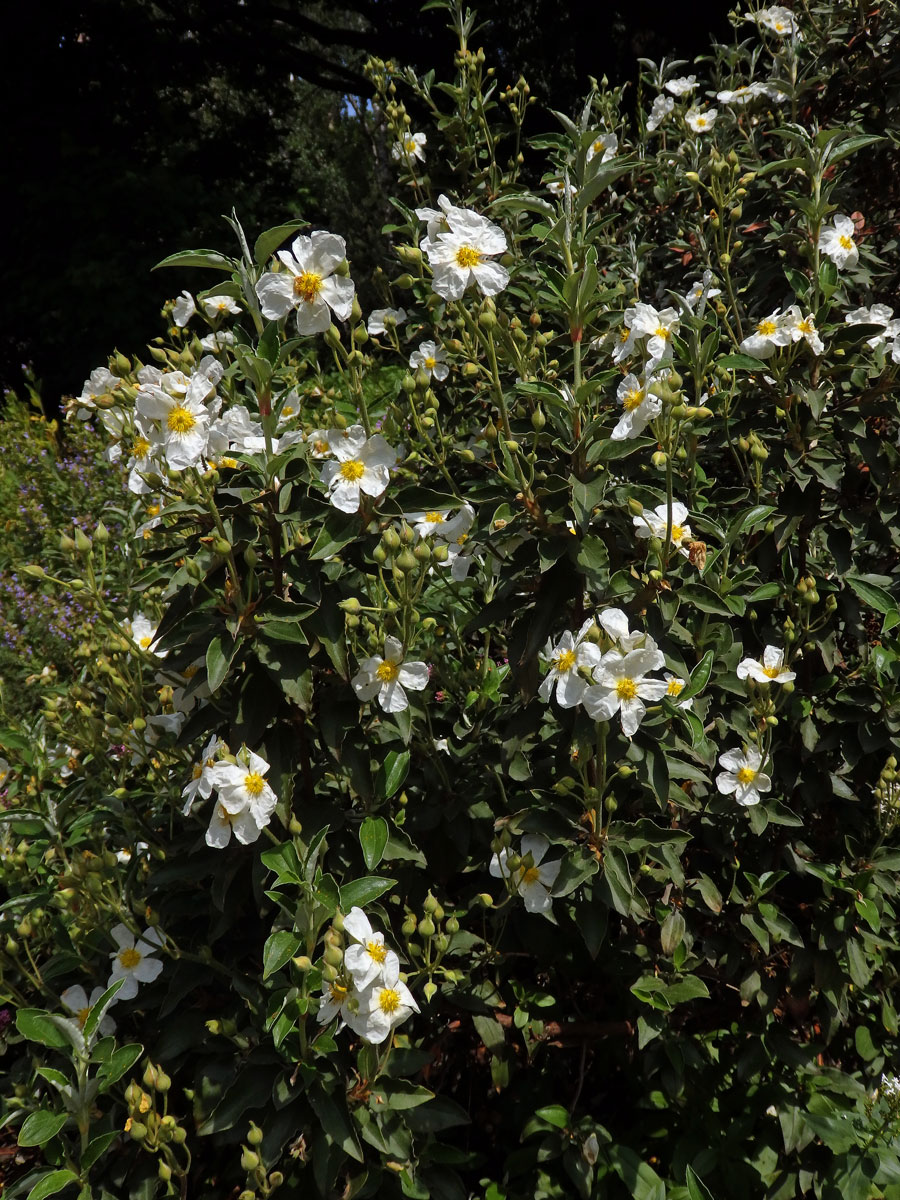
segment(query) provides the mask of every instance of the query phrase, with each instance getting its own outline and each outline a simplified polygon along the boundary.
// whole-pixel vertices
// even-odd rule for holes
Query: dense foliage
[[[398,1196],[442,1200],[631,1196],[637,1199],[900,1197],[900,1082],[897,1078],[898,654],[897,394],[900,324],[885,303],[898,249],[889,207],[859,213],[853,184],[886,141],[886,97],[836,113],[847,45],[867,34],[860,5],[834,2],[735,15],[737,39],[694,64],[645,62],[637,118],[623,114],[621,91],[598,85],[556,134],[527,138],[528,85],[498,89],[461,8],[449,6],[459,42],[452,84],[372,58],[366,67],[390,128],[399,195],[389,236],[400,274],[375,278],[383,306],[363,315],[343,237],[293,221],[250,238],[234,216],[235,251],[182,251],[160,265],[205,271],[213,286],[167,303],[168,328],[144,361],[117,354],[93,373],[67,415],[103,431],[121,482],[122,528],[67,526],[55,561],[32,562],[20,575],[75,596],[89,614],[76,681],[41,678],[42,712],[3,727],[2,952],[7,1126],[39,1157],[7,1195],[40,1197]],[[900,16],[879,14],[878,54],[897,42]],[[547,162],[540,188],[521,182],[525,150]],[[815,100],[827,95],[830,126],[818,127]]]

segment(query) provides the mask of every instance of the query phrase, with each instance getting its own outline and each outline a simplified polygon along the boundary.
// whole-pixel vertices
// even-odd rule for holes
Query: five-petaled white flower
[[[798,33],[799,27],[793,13],[785,7],[776,5],[763,8],[754,13],[745,13],[745,19],[752,20],[759,26],[766,29],[780,37],[792,36]]]
[[[719,756],[719,764],[725,770],[716,777],[716,785],[719,792],[725,795],[734,795],[738,804],[749,807],[759,803],[761,794],[771,790],[771,778],[760,770],[762,763],[762,756],[756,748],[750,747],[745,753],[738,750],[731,750]]]
[[[675,96],[681,96],[693,91],[696,87],[696,75],[690,75],[688,76],[675,78],[668,80],[665,84],[665,89]]]
[[[218,795],[205,840],[212,848],[224,848],[230,841],[232,833],[239,842],[245,845],[256,842],[262,829],[269,824],[277,803],[277,797],[264,777],[270,765],[260,756],[244,747],[239,754],[236,762],[219,761],[210,768],[209,778]]]
[[[422,690],[427,686],[429,675],[428,666],[422,661],[405,662],[402,642],[389,634],[385,639],[385,656],[373,656],[361,660],[359,672],[351,679],[351,684],[360,700],[366,702],[377,696],[380,705],[384,711],[394,713],[403,711],[409,706],[405,689]]]
[[[161,658],[166,656],[166,653],[154,649],[153,644],[156,638],[157,626],[147,618],[144,614],[138,613],[130,620],[130,626],[132,639],[140,648]]]
[[[268,272],[257,281],[256,288],[263,315],[270,319],[280,319],[296,307],[298,331],[302,336],[325,332],[331,324],[331,312],[342,321],[350,317],[354,296],[354,285],[351,279],[334,273],[347,256],[344,238],[319,229],[308,236],[300,235],[294,241],[290,251],[278,251],[278,257],[287,270],[282,272]]]
[[[202,752],[200,762],[194,765],[192,772],[192,778],[182,791],[182,797],[185,801],[183,809],[183,815],[188,815],[197,799],[208,799],[214,789],[212,769],[216,764],[218,751],[224,744],[215,733]]]
[[[348,1024],[362,1037],[375,1045],[383,1042],[395,1026],[407,1019],[411,1014],[420,1010],[408,987],[399,977],[399,967],[396,963],[389,971],[387,962],[381,976],[359,994],[358,1006],[354,1011],[349,1005],[346,1019]]]
[[[818,241],[818,248],[830,258],[839,269],[856,267],[859,257],[859,251],[854,239],[855,225],[852,219],[845,215],[837,214],[833,219],[833,224],[822,229]]]
[[[212,319],[221,318],[229,314],[235,315],[241,313],[241,308],[232,297],[224,294],[214,294],[200,298],[200,302],[206,315]]]
[[[590,164],[597,155],[601,156],[601,164],[608,161],[615,156],[618,148],[618,136],[614,133],[598,133],[589,145],[586,154],[586,162]]]
[[[196,311],[196,307],[194,299],[189,291],[183,290],[179,297],[173,302],[173,319],[174,323],[177,327],[182,328],[187,324]]]
[[[484,295],[492,296],[502,291],[509,281],[508,270],[491,258],[507,251],[507,239],[501,228],[479,214],[451,205],[446,211],[445,218],[450,232],[437,232],[435,238],[427,238],[423,244],[433,271],[432,285],[435,292],[445,300],[459,300],[468,287],[474,283]]]
[[[374,931],[368,919],[361,908],[354,906],[344,919],[344,930],[354,941],[346,949],[344,955],[344,965],[351,974],[356,989],[361,992],[375,982],[380,976],[391,974],[399,969],[399,961],[395,952],[386,946],[383,933]]]
[[[674,702],[680,709],[690,709],[693,704],[693,696],[683,700],[678,699],[687,684],[687,680],[670,672],[666,671],[665,675],[666,689],[665,696]]]
[[[674,108],[674,100],[672,96],[667,96],[660,94],[655,98],[646,122],[646,128],[648,132],[654,132],[665,120],[670,115]]]
[[[740,662],[737,668],[738,678],[743,679],[749,678],[753,681],[764,684],[774,683],[785,684],[793,681],[796,677],[795,672],[788,670],[784,661],[784,650],[772,645],[766,645],[761,661],[747,657]]]
[[[883,332],[873,336],[866,341],[867,347],[874,349],[886,342],[900,337],[900,319],[893,319],[893,308],[883,304],[875,304],[870,307],[861,307],[847,313],[845,323],[850,325],[859,324],[879,325],[883,327]]]
[[[634,374],[628,374],[617,387],[617,398],[623,407],[623,412],[611,434],[612,440],[625,440],[638,436],[650,421],[659,415],[663,404],[660,399],[650,394],[646,386]]]
[[[331,429],[326,435],[329,449],[338,461],[325,462],[319,478],[328,488],[332,505],[347,514],[359,511],[361,493],[374,497],[380,496],[388,486],[390,470],[396,465],[397,453],[379,433],[367,439],[362,425],[354,425],[345,430]]]
[[[511,853],[505,848],[492,858],[489,869],[490,876],[505,880],[508,886],[523,898],[527,912],[546,913],[552,909],[551,893],[562,864],[560,859],[547,863],[543,861],[550,845],[549,841],[541,835],[526,835],[522,838],[520,856],[524,860],[531,859],[531,866],[524,862],[514,871],[506,864]]]
[[[83,1030],[91,1009],[106,989],[98,986],[93,989],[89,999],[82,985],[74,985],[65,989],[60,996],[63,1006],[74,1015],[79,1025]],[[98,1030],[101,1036],[108,1036],[114,1033],[116,1026],[115,1022],[107,1011],[100,1020]],[[121,996],[124,986],[112,1003]]]
[[[634,516],[635,535],[639,538],[657,538],[665,540],[668,521],[667,505],[663,503],[650,512],[646,510],[639,516]],[[693,535],[687,521],[689,514],[685,505],[678,501],[673,501],[671,519],[671,543],[687,558],[690,553],[688,544],[693,540]]]
[[[815,320],[812,314],[803,315],[798,305],[791,305],[782,316],[780,323],[788,332],[793,342],[805,340],[815,355],[820,355],[824,353],[825,347],[815,325]]]
[[[455,542],[460,535],[467,532],[474,520],[474,509],[466,503],[453,516],[450,509],[403,513],[405,520],[414,525],[416,534],[420,538],[436,535],[442,540],[448,543]]]
[[[653,702],[661,699],[667,692],[666,681],[644,678],[648,672],[663,666],[664,658],[658,649],[645,648],[632,650],[623,655],[616,651],[611,651],[604,655],[600,666],[594,673],[595,684],[587,688],[583,697],[584,707],[592,719],[610,721],[616,712],[620,713],[623,734],[632,738],[646,713],[645,700]]]
[[[415,133],[406,133],[401,140],[393,143],[391,153],[394,161],[411,160],[425,161],[424,148],[427,142],[426,134],[421,132]]]
[[[388,307],[374,310],[370,313],[366,326],[367,332],[372,336],[384,334],[388,328],[395,328],[404,322],[407,317],[407,311],[401,308],[397,309]]]
[[[701,280],[696,281],[690,291],[683,296],[683,301],[692,312],[696,307],[698,315],[702,314],[707,301],[721,295],[721,290],[712,286],[712,272],[706,269]]]
[[[589,671],[600,665],[602,656],[598,646],[583,640],[594,623],[592,616],[584,622],[577,634],[566,631],[554,647],[548,640],[543,656],[549,663],[549,669],[539,689],[542,700],[549,701],[555,685],[557,702],[564,708],[576,707],[580,702],[588,685],[580,673],[582,669]]]
[[[718,115],[718,110],[711,108],[704,110],[692,106],[685,114],[685,120],[690,129],[696,133],[707,132],[713,129]]]
[[[743,339],[740,345],[741,351],[759,359],[769,358],[779,349],[789,344],[792,339],[791,330],[783,323],[783,315],[776,309],[773,313],[758,322],[754,332]]]
[[[183,390],[181,380],[170,380],[165,377],[157,384],[145,384],[138,393],[136,401],[136,413],[146,427],[146,437],[152,441],[151,453],[165,458],[170,468],[185,469],[198,463],[207,453],[210,421],[217,413],[220,403],[215,396],[215,384],[209,374],[202,370],[196,370],[191,376]]]
[[[665,359],[671,358],[673,351],[671,340],[673,335],[678,332],[680,316],[676,309],[668,307],[660,311],[650,304],[637,302],[631,311],[631,327],[637,337],[647,339],[646,346],[653,364],[658,364]]]
[[[153,982],[163,969],[163,962],[153,956],[164,940],[156,928],[148,928],[143,936],[135,940],[134,934],[123,924],[119,923],[110,931],[118,949],[109,956],[113,961],[111,974],[107,982],[107,988],[121,978],[125,981],[117,996],[118,1001],[132,999],[137,995],[139,984]]]
[[[442,348],[432,341],[424,341],[410,355],[409,364],[414,370],[421,369],[425,371],[430,379],[441,381],[445,380],[449,373],[449,368],[446,363],[446,357]]]

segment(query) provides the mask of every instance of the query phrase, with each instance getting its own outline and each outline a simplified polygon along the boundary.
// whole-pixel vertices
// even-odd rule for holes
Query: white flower
[[[692,312],[696,306],[698,315],[702,314],[706,302],[722,294],[720,289],[712,287],[712,272],[708,270],[704,272],[703,278],[694,284],[690,292],[683,296],[684,303]]]
[[[728,104],[745,104],[758,97],[761,93],[759,85],[755,83],[748,85],[741,85],[735,89],[727,89],[717,93],[716,97],[720,102]]]
[[[645,648],[630,651],[622,656],[614,650],[603,656],[600,667],[594,672],[595,684],[587,688],[583,697],[584,707],[592,719],[609,721],[616,712],[620,712],[623,733],[629,738],[635,734],[646,712],[644,700],[657,701],[667,693],[667,683],[660,680],[645,679],[646,673],[661,666],[659,650]]]
[[[737,668],[738,679],[749,679],[764,684],[774,683],[783,684],[793,681],[796,677],[795,673],[787,669],[784,663],[784,650],[767,644],[761,661],[748,658],[742,659]]]
[[[152,648],[156,635],[157,626],[144,615],[138,612],[131,620],[130,625],[132,639],[139,647],[162,658],[166,657],[166,652],[160,652]]]
[[[348,1019],[351,1014],[355,1014],[359,1006],[359,998],[355,990],[352,978],[340,977],[332,982],[323,982],[323,990],[317,1015],[317,1022],[325,1025],[336,1017],[340,1018],[338,1029],[349,1023]]]
[[[501,264],[491,261],[492,257],[507,252],[507,239],[501,228],[477,213],[452,206],[445,213],[450,232],[438,232],[433,240],[429,238],[424,245],[433,273],[432,285],[435,292],[445,300],[460,299],[468,287],[474,283],[484,295],[492,296],[502,291],[509,281],[508,271]]]
[[[418,537],[423,538],[436,534],[440,539],[448,543],[456,541],[460,534],[468,531],[474,521],[474,510],[471,505],[465,504],[455,515],[451,516],[451,510],[430,510],[403,514],[405,520],[414,525]]]
[[[406,159],[424,161],[424,148],[428,140],[424,133],[418,132],[416,133],[407,133],[402,140],[393,143],[391,152],[393,160],[398,161]]]
[[[674,99],[670,96],[665,96],[661,94],[655,98],[650,112],[647,119],[646,126],[649,133],[655,131],[674,109]]]
[[[106,367],[99,367],[94,369],[88,379],[84,382],[81,394],[71,402],[67,409],[67,419],[73,415],[79,420],[89,420],[96,405],[97,398],[109,394],[121,384],[122,380],[116,376]]]
[[[883,304],[876,304],[870,307],[863,307],[850,311],[845,318],[845,323],[850,325],[861,324],[882,325],[884,330],[883,334],[877,334],[867,340],[866,345],[870,348],[875,349],[886,341],[896,338],[900,333],[900,319],[893,320],[893,309]]]
[[[617,387],[617,399],[623,406],[623,412],[611,435],[612,440],[624,440],[638,436],[650,421],[660,414],[662,406],[661,400],[648,392],[645,385],[634,374],[628,374]]]
[[[208,799],[214,788],[212,769],[216,764],[216,758],[219,748],[225,744],[214,734],[207,746],[202,750],[201,761],[194,766],[191,779],[181,793],[184,800],[183,815],[188,815],[198,797],[202,799]]]
[[[638,338],[647,338],[647,349],[652,361],[656,364],[672,356],[671,338],[678,330],[680,322],[679,313],[673,308],[669,307],[659,312],[653,305],[638,302],[631,310],[631,327]]]
[[[404,322],[407,318],[407,311],[401,308],[397,309],[388,307],[371,311],[365,328],[372,337],[386,333],[386,322],[390,323],[391,327],[395,328]]]
[[[538,693],[544,701],[549,701],[555,684],[557,702],[564,708],[575,707],[580,703],[587,685],[586,680],[579,673],[582,668],[589,671],[600,664],[602,656],[597,646],[583,640],[594,623],[592,618],[587,618],[576,635],[566,631],[554,647],[548,640],[543,656],[551,664]]]
[[[322,468],[320,479],[328,488],[332,505],[344,512],[355,513],[360,509],[360,492],[373,497],[381,496],[388,484],[390,471],[396,465],[397,453],[379,434],[367,439],[362,425],[354,425],[345,430],[333,429],[327,432],[327,441],[331,452],[338,461],[328,461]]]
[[[523,898],[527,912],[546,913],[552,909],[551,892],[562,864],[560,859],[546,864],[543,860],[551,843],[542,835],[524,835],[521,842],[521,858],[526,859],[530,854],[532,866],[521,865],[514,873],[507,865],[509,851],[505,848],[492,858],[489,869],[491,877],[503,879]]]
[[[884,1099],[890,1102],[900,1099],[900,1079],[896,1076],[888,1075],[883,1073],[880,1082],[880,1090]]]
[[[117,995],[117,1000],[133,999],[137,994],[139,984],[153,982],[163,969],[163,962],[153,956],[162,943],[162,937],[156,928],[149,928],[136,942],[133,933],[121,922],[110,931],[118,949],[109,956],[113,961],[111,974],[107,982],[107,988],[119,979],[125,979],[124,983]]]
[[[677,699],[687,684],[687,680],[668,671],[665,672],[666,690],[665,696],[677,702],[677,707],[684,709],[690,709],[693,703],[693,696],[683,701],[678,701]]]
[[[222,351],[225,347],[234,345],[236,340],[234,333],[229,330],[219,330],[208,335],[200,339],[200,344],[203,349],[211,353],[217,353]]]
[[[638,330],[631,328],[634,313],[632,308],[625,312],[622,325],[610,335],[614,340],[614,346],[612,356],[613,362],[618,364],[631,355],[638,337]]]
[[[713,129],[719,111],[713,108],[702,110],[696,107],[691,107],[685,114],[685,120],[692,131],[696,133],[707,132]]]
[[[98,986],[93,989],[89,999],[82,985],[73,985],[64,990],[61,994],[60,998],[64,1007],[75,1016],[81,1029],[83,1030],[91,1009],[106,989]],[[114,1033],[116,1026],[115,1022],[107,1011],[100,1020],[98,1030],[101,1036],[108,1036]],[[112,1003],[121,996],[124,986]]]
[[[757,324],[754,332],[743,339],[740,345],[740,351],[759,359],[765,359],[772,356],[776,350],[788,344],[792,339],[790,329],[784,326],[778,309]]]
[[[309,448],[310,456],[315,459],[322,459],[328,457],[332,452],[328,439],[329,435],[328,431],[320,429],[315,429],[304,435],[304,440]]]
[[[346,1019],[352,1029],[372,1044],[379,1044],[386,1039],[394,1027],[406,1020],[412,1013],[421,1011],[406,984],[399,979],[399,967],[395,966],[391,971],[385,970],[382,977],[360,993],[357,1011],[348,1011]]]
[[[635,535],[639,538],[649,538],[654,537],[664,541],[668,522],[667,505],[662,503],[651,512],[644,511],[640,516],[634,516]],[[690,552],[687,544],[693,540],[693,535],[687,521],[689,514],[685,504],[673,500],[672,509],[671,544],[677,548],[682,555],[689,557]]]
[[[784,6],[772,6],[758,10],[756,13],[746,13],[744,18],[752,21],[781,37],[791,36],[797,34],[799,29],[796,19],[792,12]]]
[[[833,225],[823,228],[819,234],[818,248],[828,256],[839,269],[856,267],[859,256],[858,248],[854,240],[855,226],[853,220],[845,215],[837,214],[833,219]]]
[[[0,789],[4,788],[10,771],[10,764],[4,757],[0,756]]]
[[[223,848],[229,844],[232,833],[244,845],[256,842],[262,829],[269,824],[278,799],[264,777],[270,765],[258,755],[244,747],[238,756],[237,762],[218,761],[210,769],[210,780],[218,795],[205,840],[212,848]]]
[[[363,910],[355,906],[344,919],[344,930],[354,941],[344,952],[344,964],[352,976],[356,989],[361,992],[381,977],[392,975],[399,970],[399,961],[395,952],[386,947],[383,933],[374,931]]]
[[[432,341],[425,341],[410,355],[409,362],[410,367],[414,369],[423,369],[428,375],[429,379],[440,381],[446,380],[450,370],[446,364],[446,357],[442,348]]]
[[[759,750],[751,747],[744,753],[733,749],[719,756],[719,763],[725,770],[716,777],[716,785],[719,792],[726,795],[734,794],[736,801],[743,806],[751,806],[759,804],[761,793],[771,791],[771,778],[760,771],[762,760]]]
[[[148,423],[147,432],[154,442],[154,452],[164,456],[169,466],[176,469],[185,469],[194,465],[206,454],[210,421],[218,407],[218,402],[214,400],[214,386],[207,374],[197,370],[191,377],[183,393],[168,391],[164,380],[162,386],[148,385],[137,394],[136,413]],[[212,400],[214,407],[208,406]]]
[[[447,223],[447,215],[454,207],[447,195],[441,194],[438,199],[439,210],[425,207],[414,209],[415,213],[418,219],[426,222],[426,237],[422,243],[423,250],[427,250],[429,243],[433,243],[441,231],[446,232],[449,227]]]
[[[196,307],[194,299],[189,291],[183,290],[181,294],[173,303],[173,319],[174,323],[177,327],[182,328],[186,325],[196,312]]]
[[[552,180],[547,183],[547,190],[557,197],[567,197],[573,200],[577,193],[578,189],[573,184],[561,179]]]
[[[782,316],[780,320],[782,327],[788,331],[793,342],[804,339],[816,355],[824,353],[825,347],[816,329],[814,317],[810,314],[803,316],[798,305],[791,305]]]
[[[278,251],[278,257],[288,271],[263,275],[255,286],[263,315],[270,319],[280,319],[296,307],[298,331],[302,336],[325,332],[331,324],[331,312],[342,321],[350,317],[354,296],[354,285],[351,279],[334,273],[347,256],[344,238],[319,229],[308,236],[300,235],[294,241],[290,251]]]
[[[586,155],[586,162],[590,163],[596,156],[601,155],[601,163],[608,161],[616,154],[618,147],[618,136],[614,133],[603,133],[597,135],[588,147]]]
[[[359,673],[351,679],[351,684],[360,700],[366,702],[378,695],[378,701],[384,712],[403,712],[409,705],[405,689],[422,690],[427,686],[429,675],[427,664],[419,661],[405,662],[403,647],[399,640],[391,636],[385,636],[385,657],[374,656],[361,660]]]
[[[696,87],[696,75],[690,75],[684,77],[674,78],[666,82],[664,86],[673,96],[681,96],[693,91]]]
[[[241,309],[231,296],[221,294],[217,294],[203,297],[200,302],[207,316],[212,319],[222,317],[228,314],[236,315],[241,313]]]

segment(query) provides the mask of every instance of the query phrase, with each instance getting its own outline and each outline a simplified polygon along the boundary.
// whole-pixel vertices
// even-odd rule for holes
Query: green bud
[[[249,1130],[247,1136],[247,1142],[252,1146],[257,1146],[261,1144],[264,1136],[262,1131],[255,1123],[251,1121]]]
[[[71,553],[75,548],[75,543],[73,539],[64,534],[60,537],[59,547],[62,552],[67,553]]]
[[[459,920],[454,916],[450,916],[445,923],[445,928],[448,934],[454,934],[459,931]]]
[[[241,1168],[247,1172],[255,1171],[260,1166],[260,1160],[258,1155],[253,1151],[245,1147],[241,1157]]]
[[[482,311],[478,317],[478,322],[481,327],[489,331],[494,329],[497,325],[497,318],[494,312],[490,311]]]
[[[398,556],[396,560],[396,566],[404,574],[414,571],[417,567],[417,561],[415,556],[409,548],[405,548]]]
[[[546,425],[546,418],[539,404],[531,414],[531,425],[535,432],[541,432]]]
[[[433,914],[438,907],[438,902],[431,892],[429,891],[423,904],[423,908],[426,913]]]
[[[477,900],[481,907],[486,909],[494,907],[494,901],[492,896],[487,893],[481,893],[477,895]]]
[[[103,545],[109,541],[110,535],[108,530],[101,520],[94,531],[94,541],[95,541]]]
[[[136,1141],[141,1141],[145,1139],[147,1135],[147,1126],[140,1122],[133,1121],[128,1130],[130,1137]]]
[[[226,556],[230,554],[232,547],[231,543],[225,539],[218,536],[213,542],[213,548],[216,553],[222,556]]]
[[[350,597],[339,602],[338,606],[346,613],[353,614],[359,614],[362,607],[357,597]]]
[[[430,562],[432,558],[432,551],[430,546],[424,541],[420,541],[413,551],[414,556],[417,561],[424,564]]]
[[[429,938],[435,935],[435,926],[430,917],[424,917],[418,924],[418,931],[421,936]]]
[[[411,289],[414,285],[415,281],[412,275],[408,273],[404,273],[394,281],[394,286],[402,290],[406,290]]]
[[[76,527],[74,537],[75,547],[78,552],[84,554],[90,553],[92,546],[91,541],[80,528]]]
[[[268,1179],[269,1184],[272,1189],[280,1187],[284,1181],[284,1176],[282,1172],[278,1171],[274,1171],[269,1174]]]
[[[258,555],[255,549],[251,546],[244,551],[243,558],[246,565],[252,569],[256,567],[258,563]]]
[[[158,1161],[158,1176],[161,1181],[166,1182],[170,1182],[172,1175],[172,1168],[163,1160]]]

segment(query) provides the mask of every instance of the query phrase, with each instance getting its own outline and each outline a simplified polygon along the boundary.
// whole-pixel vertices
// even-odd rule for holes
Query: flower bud
[[[268,1177],[268,1181],[270,1188],[274,1189],[280,1187],[284,1181],[284,1176],[282,1172],[276,1170],[270,1173]]]
[[[243,1170],[250,1172],[258,1169],[260,1162],[259,1156],[253,1151],[244,1147],[241,1158],[241,1166]]]
[[[408,547],[403,549],[396,559],[395,565],[402,573],[407,574],[417,569],[417,561],[413,552]]]
[[[166,1182],[170,1182],[172,1175],[172,1169],[164,1160],[160,1160],[158,1164],[158,1176],[161,1181]]]
[[[481,893],[477,895],[477,900],[481,907],[486,908],[492,908],[494,905],[493,897],[487,893]]]
[[[213,540],[213,548],[217,555],[228,556],[232,550],[232,546],[230,542],[220,536]]]
[[[422,262],[422,251],[417,247],[406,244],[401,244],[394,248],[398,258],[406,265],[417,265]]]
[[[401,290],[407,290],[412,288],[415,282],[415,281],[412,275],[408,273],[404,273],[394,281],[394,286]]]
[[[497,324],[497,319],[495,313],[491,311],[482,311],[478,317],[478,322],[481,327],[489,331],[493,330]]]
[[[257,1146],[261,1144],[264,1136],[262,1131],[255,1123],[251,1121],[249,1130],[247,1136],[247,1142],[252,1146]]]
[[[426,916],[418,924],[418,931],[421,936],[429,938],[435,935],[435,926],[431,918]]]
[[[656,468],[660,469],[665,467],[668,457],[664,451],[656,451],[651,457],[651,462]]]
[[[90,540],[79,527],[76,527],[74,533],[74,541],[76,550],[80,553],[85,554],[89,553],[92,548],[92,544]]]
[[[136,1141],[143,1141],[147,1134],[147,1126],[140,1122],[132,1121],[128,1129],[129,1136]]]

